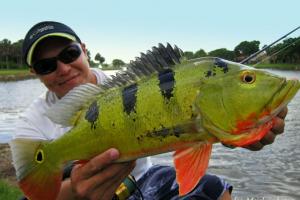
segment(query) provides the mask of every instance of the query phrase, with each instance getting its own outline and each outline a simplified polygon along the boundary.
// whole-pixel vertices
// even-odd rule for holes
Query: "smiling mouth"
[[[65,80],[58,83],[59,86],[63,85],[74,79],[80,75],[77,74]]]

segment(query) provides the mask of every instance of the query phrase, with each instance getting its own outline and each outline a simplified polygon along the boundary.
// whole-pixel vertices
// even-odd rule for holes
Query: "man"
[[[102,71],[95,69],[90,69],[87,56],[87,51],[85,45],[75,33],[72,29],[65,25],[57,22],[42,22],[33,26],[29,31],[25,37],[23,47],[23,52],[26,64],[30,67],[31,72],[35,74],[48,89],[46,93],[35,100],[21,118],[17,126],[14,138],[19,138],[54,139],[67,132],[70,128],[64,128],[59,125],[54,123],[43,114],[48,109],[73,88],[81,84],[90,83],[96,84],[101,86],[107,78]],[[58,199],[98,199],[108,200],[113,198],[117,189],[125,178],[131,173],[136,178],[138,187],[129,199],[138,199],[141,192],[145,199],[178,199],[178,186],[175,181],[175,173],[173,168],[160,166],[151,166],[150,158],[145,158],[130,162],[124,163],[113,163],[114,160],[118,159],[119,153],[117,149],[110,149],[105,152],[95,157],[84,164],[76,164],[73,168],[69,178],[66,178],[63,182]],[[196,198],[197,199],[230,199],[231,186],[229,184],[215,176],[207,175],[199,182],[197,187],[186,199]],[[274,130],[269,132],[261,141],[248,147],[249,149],[254,150],[261,149],[264,145],[274,142],[275,134],[283,132],[284,123],[281,118],[285,117],[287,110],[280,113]]]

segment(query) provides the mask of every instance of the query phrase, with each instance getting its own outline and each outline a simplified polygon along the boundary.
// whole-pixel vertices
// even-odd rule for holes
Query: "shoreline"
[[[16,175],[14,167],[13,168],[11,153],[10,148],[8,143],[0,143],[0,159],[1,157],[0,166],[0,179],[5,181],[12,185],[16,186],[17,184]]]
[[[0,75],[0,82],[3,82],[18,81],[31,79],[35,79],[37,78],[36,75],[32,74],[21,74],[15,75],[9,74],[11,75]]]

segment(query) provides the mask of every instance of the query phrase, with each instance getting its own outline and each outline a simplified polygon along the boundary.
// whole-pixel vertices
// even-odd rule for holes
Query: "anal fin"
[[[184,149],[177,150],[173,155],[174,159],[174,163],[176,171],[176,176],[177,182],[179,186],[179,195],[182,196],[187,194],[193,190],[197,185],[205,173],[208,166],[212,148],[212,143],[205,143]]]

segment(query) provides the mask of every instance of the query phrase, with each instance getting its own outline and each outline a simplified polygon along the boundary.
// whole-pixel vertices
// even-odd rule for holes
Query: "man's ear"
[[[80,44],[83,51],[86,56],[87,56],[87,51],[85,43],[82,43]]]

